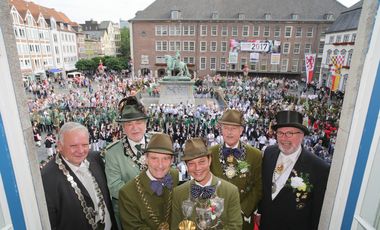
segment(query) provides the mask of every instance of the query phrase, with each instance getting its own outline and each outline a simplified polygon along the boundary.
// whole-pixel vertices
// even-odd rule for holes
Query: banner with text
[[[242,40],[230,39],[230,51],[238,52],[239,51],[255,52],[262,53],[280,53],[280,46],[281,42],[280,41],[270,40]]]

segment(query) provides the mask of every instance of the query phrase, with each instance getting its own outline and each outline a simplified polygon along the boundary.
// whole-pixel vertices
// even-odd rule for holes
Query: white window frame
[[[249,26],[247,25],[243,25],[242,30],[242,36],[244,37],[248,37],[249,35]]]
[[[200,36],[207,36],[207,32],[208,26],[206,25],[200,25]]]
[[[200,57],[199,60],[199,66],[200,70],[206,70],[207,66],[207,58],[205,57]]]
[[[218,26],[216,25],[212,25],[211,28],[211,36],[218,36]]]
[[[287,72],[288,70],[288,65],[289,59],[282,59],[281,62],[281,67],[280,72]]]
[[[285,30],[284,35],[285,38],[291,38],[292,36],[292,34],[293,26],[285,26]]]
[[[217,52],[217,41],[211,41],[210,44],[210,52]]]

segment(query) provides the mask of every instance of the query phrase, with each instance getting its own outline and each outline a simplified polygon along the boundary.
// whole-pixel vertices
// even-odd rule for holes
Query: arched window
[[[352,56],[353,52],[353,49],[349,50],[348,52],[346,65],[349,66],[351,65]]]
[[[344,49],[340,51],[341,56],[343,57],[342,64],[343,65],[345,65],[346,55],[346,50]]]
[[[332,51],[330,50],[328,50],[327,53],[326,60],[325,64],[327,65],[330,64]]]

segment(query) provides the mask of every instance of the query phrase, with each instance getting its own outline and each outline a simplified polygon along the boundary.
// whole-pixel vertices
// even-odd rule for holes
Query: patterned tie
[[[142,154],[142,144],[136,144],[135,147],[137,150],[137,154],[136,152],[137,157],[140,157]]]
[[[196,184],[191,184],[191,194],[193,198],[197,198],[199,197],[203,199],[208,199],[212,197],[212,196],[215,192],[215,187],[213,186],[208,186],[202,187]]]
[[[152,190],[156,195],[161,196],[163,192],[163,188],[165,187],[169,189],[172,189],[173,185],[173,180],[171,175],[169,174],[168,174],[161,180],[153,180],[150,185]]]
[[[225,159],[230,155],[232,155],[236,158],[239,159],[241,157],[242,153],[242,151],[238,148],[232,148],[224,147],[222,150],[223,155]]]

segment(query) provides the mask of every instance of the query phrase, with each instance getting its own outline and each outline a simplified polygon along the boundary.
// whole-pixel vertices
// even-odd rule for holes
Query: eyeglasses
[[[287,131],[289,132],[283,132],[279,131],[277,132],[276,133],[277,137],[281,137],[285,136],[285,137],[289,138],[293,137],[294,134],[300,134],[303,132],[293,132]]]

